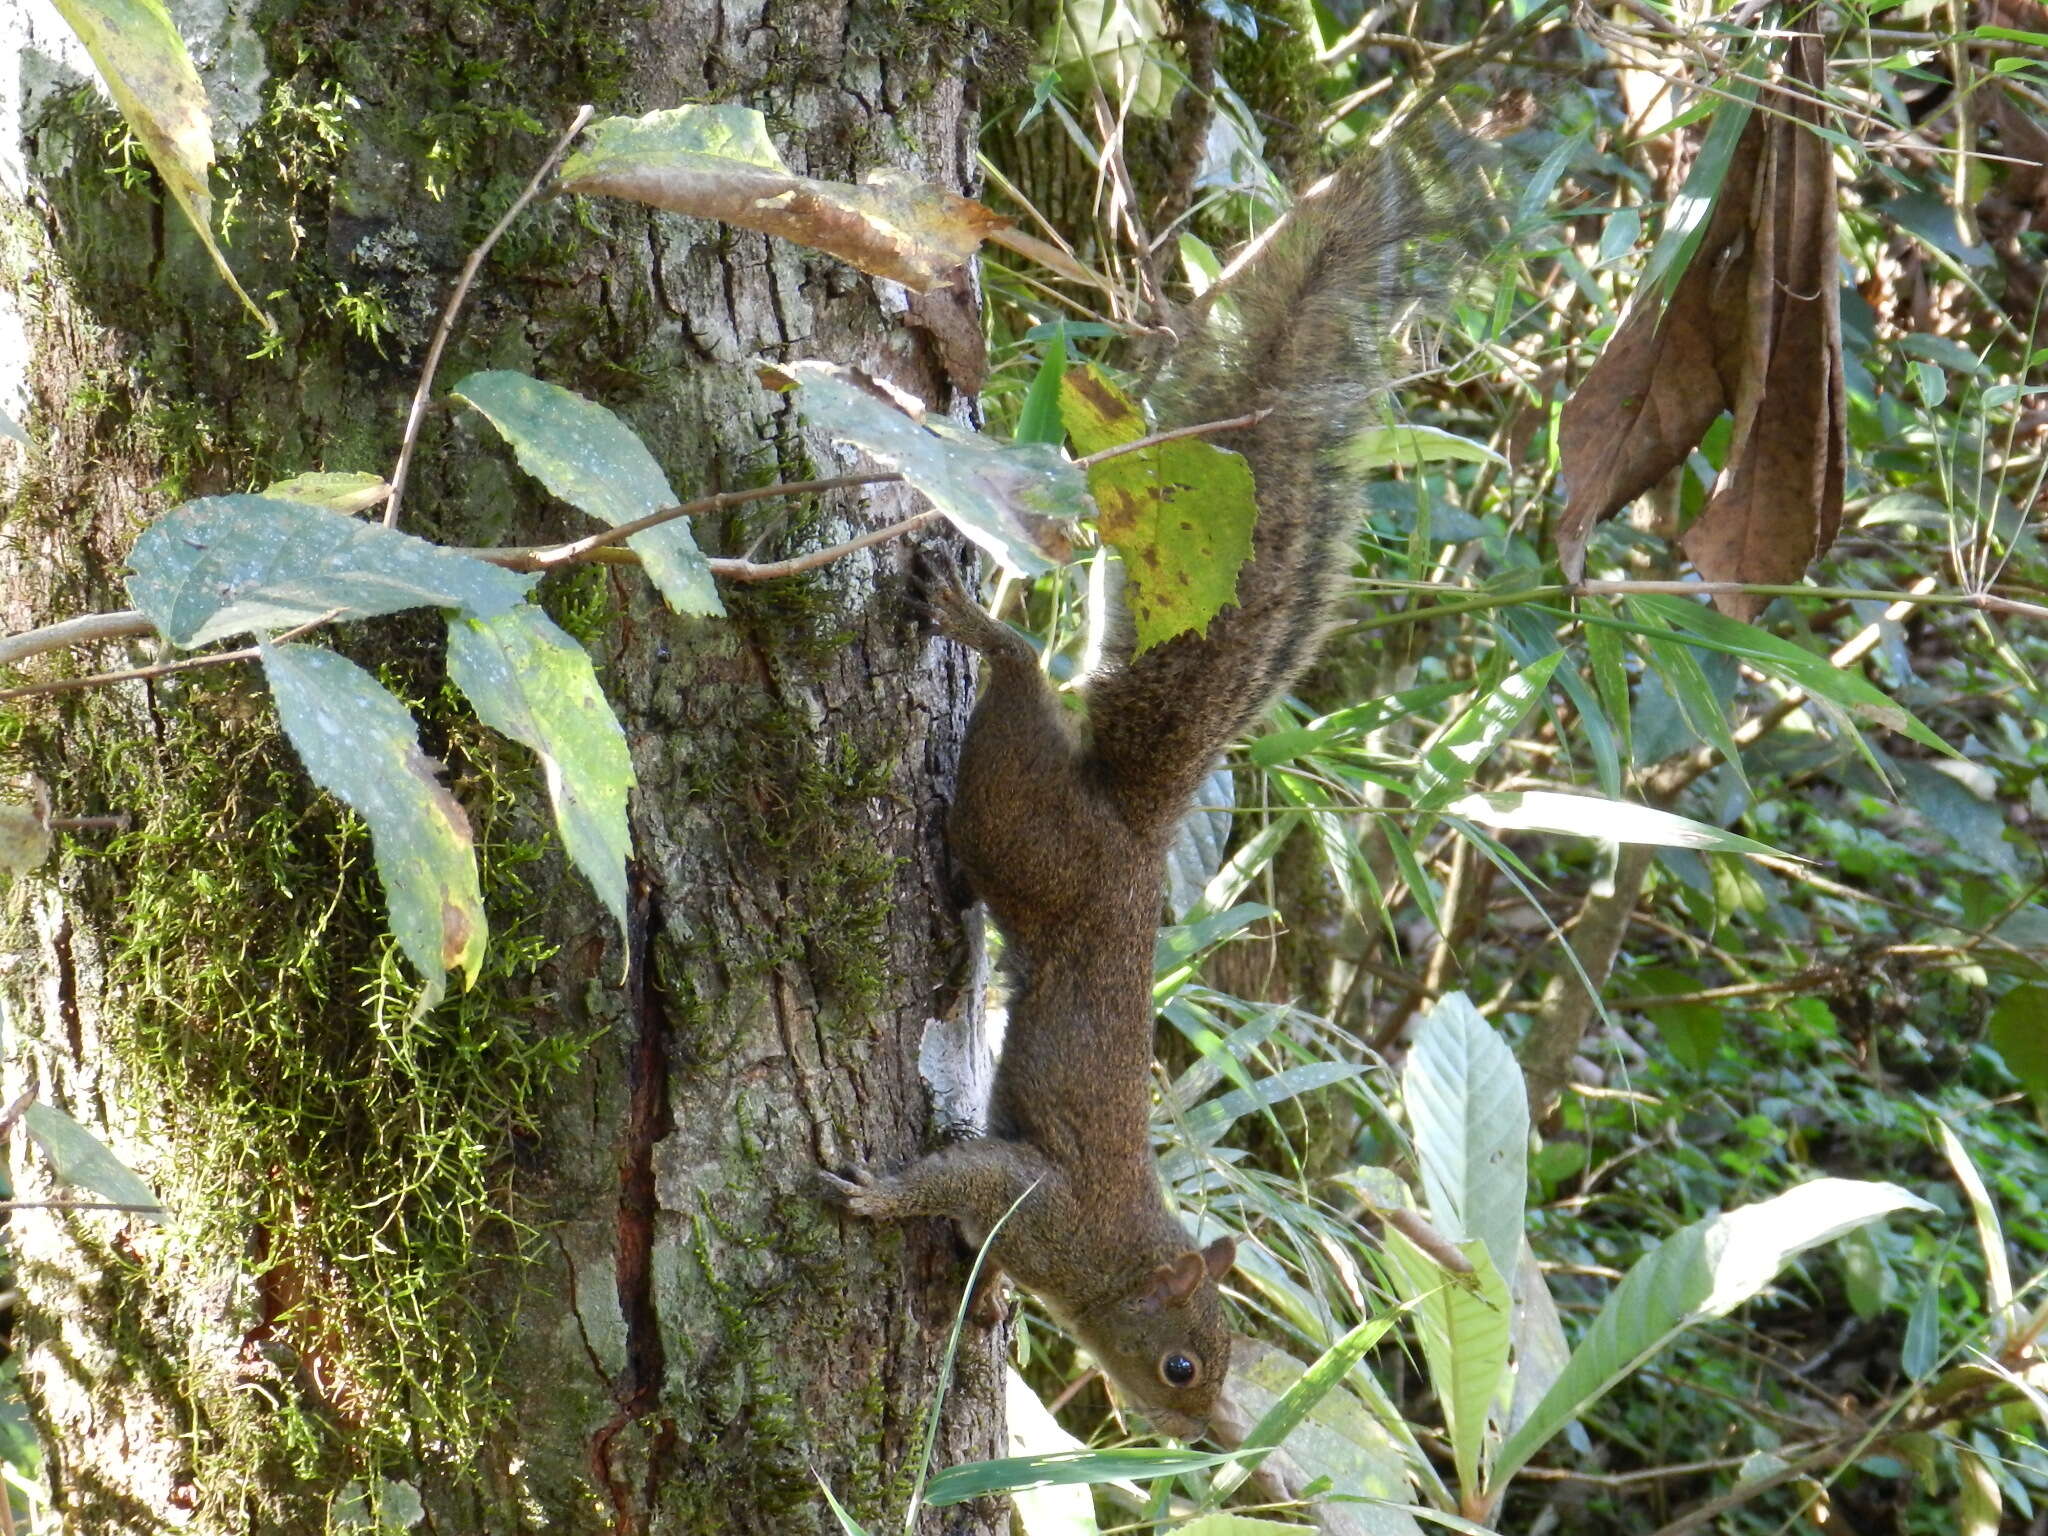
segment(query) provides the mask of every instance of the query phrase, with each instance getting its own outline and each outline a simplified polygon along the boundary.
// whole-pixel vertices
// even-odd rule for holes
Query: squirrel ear
[[[1228,1273],[1234,1264],[1237,1252],[1235,1239],[1227,1235],[1216,1239],[1202,1251],[1201,1255],[1209,1277],[1220,1282],[1224,1275]]]
[[[1135,1310],[1150,1313],[1171,1305],[1183,1305],[1196,1291],[1208,1272],[1203,1254],[1190,1250],[1157,1267],[1141,1290],[1126,1303]]]

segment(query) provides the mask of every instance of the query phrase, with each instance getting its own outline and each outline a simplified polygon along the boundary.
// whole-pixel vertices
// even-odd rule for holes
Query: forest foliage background
[[[1065,265],[984,246],[982,333],[950,339],[955,377],[975,376],[990,437],[1062,442],[1061,380],[1088,362],[1141,381],[1145,293],[1197,294],[1330,158],[1408,118],[1498,116],[1500,251],[1425,335],[1394,426],[1358,452],[1368,500],[1353,599],[1321,665],[1215,780],[1178,858],[1159,955],[1161,1152],[1182,1202],[1254,1242],[1238,1291],[1249,1330],[1303,1360],[1339,1361],[1313,1412],[1368,1472],[1302,1452],[1309,1476],[1249,1484],[1199,1462],[1082,1461],[1096,1492],[1023,1507],[1030,1531],[1181,1523],[1231,1496],[1264,1507],[1208,1530],[1384,1529],[1328,1493],[1394,1466],[1395,1498],[1515,1530],[1992,1532],[2048,1529],[2048,1383],[2042,1376],[2048,1173],[2048,559],[2039,540],[2048,456],[2048,11],[2030,0],[1854,6],[1271,5],[1074,0],[982,31],[986,203],[1066,250]],[[1525,1231],[1571,1340],[1659,1241],[1822,1176],[1893,1183],[1933,1209],[1865,1225],[1792,1261],[1743,1311],[1659,1340],[1508,1488],[1475,1477],[1529,1413],[1505,1368],[1461,1406],[1453,1367],[1476,1347],[1390,1251],[1404,1193],[1378,1170],[1414,1172],[1428,1133],[1400,1076],[1424,1022],[1456,1018],[1459,1041],[1505,1040],[1533,1122]],[[1025,1313],[1021,1377],[1058,1418],[1034,1428],[1035,1446],[1120,1444],[1128,1431],[1055,1328]],[[1054,676],[1077,676],[1088,647],[1091,558],[998,589],[1000,610],[1041,638]],[[0,1428],[16,1510],[37,1519],[38,1451],[17,1407]],[[126,128],[105,111],[109,195],[151,190]],[[371,345],[392,322],[365,293],[349,314]],[[1713,610],[1666,583],[1720,582]]]

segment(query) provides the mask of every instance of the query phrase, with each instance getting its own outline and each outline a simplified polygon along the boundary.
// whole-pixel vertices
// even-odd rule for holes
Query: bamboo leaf
[[[1554,652],[1509,675],[1476,699],[1427,751],[1416,779],[1414,800],[1420,809],[1438,809],[1452,799],[1489,755],[1509,738],[1541,694],[1564,653]]]
[[[1645,806],[1587,795],[1554,791],[1533,790],[1491,794],[1469,794],[1442,809],[1497,830],[1545,832],[1637,844],[1787,857],[1768,845],[1715,826]]]

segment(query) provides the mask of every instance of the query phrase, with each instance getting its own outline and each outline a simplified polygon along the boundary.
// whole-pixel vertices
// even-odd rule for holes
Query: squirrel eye
[[[1159,1362],[1159,1373],[1164,1383],[1176,1388],[1184,1388],[1193,1384],[1199,1375],[1199,1368],[1194,1360],[1184,1353],[1176,1351],[1166,1354]]]

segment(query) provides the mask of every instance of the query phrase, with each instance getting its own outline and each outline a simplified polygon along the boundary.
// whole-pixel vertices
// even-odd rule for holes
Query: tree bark
[[[130,832],[82,831],[2,898],[6,1092],[28,1087],[103,1133],[163,1194],[169,1222],[79,1211],[14,1214],[15,1331],[52,1497],[74,1532],[326,1532],[373,1508],[437,1532],[836,1532],[819,1483],[877,1530],[903,1518],[960,1276],[949,1232],[849,1227],[813,1197],[818,1163],[912,1154],[928,1120],[917,1057],[930,1019],[970,1042],[980,1020],[976,958],[946,897],[939,816],[972,690],[959,653],[919,638],[886,548],[795,581],[726,592],[729,620],[675,618],[634,568],[594,567],[548,580],[541,601],[591,648],[634,753],[635,910],[629,943],[562,859],[531,762],[448,698],[436,624],[416,615],[345,627],[333,640],[411,701],[476,829],[494,935],[483,983],[415,1022],[360,825],[313,789],[278,735],[260,679],[236,667],[0,705],[0,778],[39,774],[65,814],[127,813]],[[317,468],[389,470],[420,361],[454,272],[582,101],[627,115],[696,98],[759,106],[793,170],[845,180],[882,161],[957,188],[972,178],[972,93],[955,72],[975,23],[912,22],[828,0],[690,0],[535,10],[466,0],[303,4],[226,8],[192,44],[215,104],[236,272],[281,323],[280,354],[250,361],[257,337],[139,155],[123,169],[118,119],[81,85],[82,57],[45,12],[26,14],[20,165],[0,165],[0,279],[30,347],[26,452],[0,441],[0,633],[126,604],[119,564],[138,531],[173,504]],[[944,407],[960,403],[929,334],[905,327],[900,291],[786,243],[626,206],[561,202],[530,209],[488,263],[440,375],[442,390],[476,367],[515,367],[605,402],[642,433],[682,497],[796,477],[826,448],[746,366],[755,355],[856,361]],[[537,491],[476,417],[438,408],[425,427],[401,526],[453,544],[532,542],[588,529]],[[765,500],[697,534],[714,553],[790,554],[906,514],[899,492],[802,504]],[[936,1431],[940,1465],[999,1449],[1001,1341],[970,1331]],[[22,666],[8,683],[131,665],[154,648],[103,644]],[[17,1133],[9,1151],[19,1197],[52,1192],[46,1163]],[[993,1532],[1002,1512],[970,1506],[943,1529]]]

